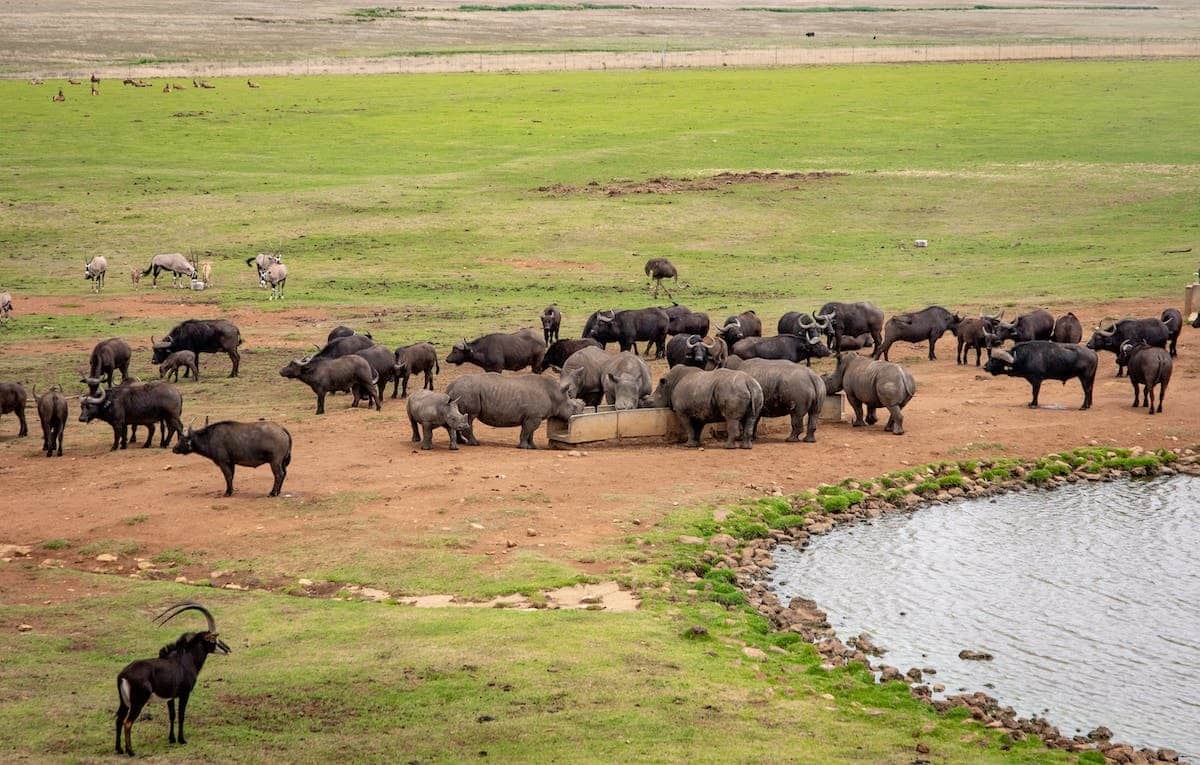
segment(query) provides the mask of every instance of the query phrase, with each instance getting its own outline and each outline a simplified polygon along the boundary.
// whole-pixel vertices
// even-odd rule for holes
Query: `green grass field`
[[[1196,266],[1196,253],[1163,253],[1200,244],[1199,61],[1169,61],[507,75],[264,79],[256,91],[235,80],[169,94],[106,82],[98,99],[71,88],[66,104],[50,103],[47,89],[0,81],[0,290],[13,292],[17,318],[0,329],[0,377],[70,378],[77,359],[46,352],[12,354],[6,344],[49,337],[77,343],[116,333],[144,341],[182,318],[236,308],[305,309],[276,335],[247,349],[272,365],[312,342],[311,321],[383,314],[380,340],[439,340],[532,324],[544,304],[558,302],[573,331],[591,309],[651,304],[641,267],[647,256],[670,256],[690,285],[678,301],[719,315],[752,307],[769,316],[833,299],[870,299],[885,307],[1071,304],[1174,295]],[[150,615],[173,599],[198,596],[216,608],[235,654],[213,659],[190,711],[187,750],[168,752],[162,705],[134,730],[141,754],[172,761],[439,761],[692,762],[912,763],[920,740],[936,763],[1038,763],[1076,760],[1029,742],[1011,742],[956,716],[937,717],[896,686],[876,687],[862,671],[821,671],[813,649],[766,633],[762,618],[691,594],[670,572],[674,538],[710,509],[686,509],[644,535],[655,547],[624,539],[612,553],[622,581],[640,586],[646,602],[637,614],[462,609],[421,610],[30,569],[37,595],[15,587],[0,593],[0,721],[6,758],[91,762],[110,752],[115,674],[127,660],[152,653],[177,632],[151,628]],[[129,267],[175,250],[215,262],[216,291],[174,293],[160,316],[128,316]],[[398,561],[390,575],[430,592],[490,593],[575,575],[539,563],[486,582],[453,550],[419,561]],[[828,178],[737,184],[706,191],[608,196],[608,185],[751,171],[840,172]],[[272,378],[248,398],[223,381],[202,381],[188,396],[239,414],[259,410],[270,395],[294,406],[311,395]],[[287,300],[269,305],[243,260],[271,248],[283,251],[291,271]],[[385,559],[343,560],[322,575],[391,583]],[[91,315],[50,316],[22,310],[26,296],[53,296],[86,307]],[[92,254],[108,255],[112,275],[105,295],[88,295],[81,264]],[[761,663],[743,656],[744,643],[770,649]],[[681,636],[696,623],[709,629],[707,640]],[[558,184],[578,191],[537,191]]]

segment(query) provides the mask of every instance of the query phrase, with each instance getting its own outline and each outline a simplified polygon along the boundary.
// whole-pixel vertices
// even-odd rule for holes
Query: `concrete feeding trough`
[[[1185,289],[1184,306],[1184,314],[1189,325],[1195,321],[1198,313],[1200,313],[1200,283],[1188,284]]]
[[[552,444],[565,446],[611,440],[653,437],[666,438],[673,441],[682,439],[676,416],[670,408],[649,408],[617,411],[612,406],[602,405],[596,411],[590,408],[568,420],[552,419],[547,422],[547,434]],[[837,393],[826,397],[820,416],[821,422],[840,422],[843,414],[843,394]],[[724,423],[706,425],[704,433],[705,437],[724,436]]]

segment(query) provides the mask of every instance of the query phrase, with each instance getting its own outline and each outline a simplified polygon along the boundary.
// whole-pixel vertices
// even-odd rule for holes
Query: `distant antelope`
[[[135,87],[141,88],[148,87],[152,87],[154,83],[138,79],[133,82]]]
[[[123,86],[130,86],[135,85],[135,81],[131,78],[124,78],[122,82]]]
[[[149,266],[140,273],[144,276],[151,274],[155,288],[158,274],[163,271],[171,271],[174,287],[189,286],[185,280],[195,279],[196,273],[195,267],[182,253],[156,254],[152,259]]]
[[[6,321],[11,317],[13,310],[12,297],[10,293],[6,292],[0,292],[0,320]]]
[[[90,76],[91,83],[95,84],[99,84],[100,79],[94,71]]]
[[[99,95],[99,91],[98,86],[94,81],[91,85],[91,96],[95,96]]]
[[[103,256],[96,256],[85,262],[85,279],[93,282],[92,287],[93,291],[98,292],[102,289],[106,274],[107,268],[107,259]]]
[[[200,264],[200,276],[206,287],[212,287],[212,265],[211,261],[205,261]]]
[[[283,293],[288,273],[287,266],[281,263],[273,263],[267,268],[266,272],[262,275],[260,283],[271,288],[271,294],[268,300],[284,299]]]
[[[247,80],[247,84],[249,88],[254,89],[260,88],[260,85],[250,80]]]
[[[203,89],[215,89],[216,86],[206,81],[200,81],[199,87]]]
[[[192,84],[193,88],[197,88],[199,87],[199,83],[196,79],[192,79]]]
[[[185,86],[176,83],[172,83],[170,86],[172,90],[176,91],[180,91],[185,90]]]
[[[68,78],[68,83],[71,85],[82,85],[81,80],[73,78]]]
[[[51,98],[53,102],[65,102],[65,96],[63,90],[59,87],[57,94]]]
[[[164,84],[162,91],[164,93],[169,93],[171,92],[171,88],[170,84]]]
[[[136,267],[130,267],[131,282],[135,287],[139,286],[141,277],[142,275],[140,270]]]
[[[38,86],[44,84],[43,80],[35,77],[30,79],[29,82],[30,85]]]

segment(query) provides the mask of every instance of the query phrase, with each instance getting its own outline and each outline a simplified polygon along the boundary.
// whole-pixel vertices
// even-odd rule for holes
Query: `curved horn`
[[[192,610],[198,611],[204,615],[207,622],[208,632],[213,633],[217,632],[215,619],[210,611],[205,607],[197,603],[191,602],[181,602],[170,607],[153,620],[158,626],[162,626],[180,614]]]
[[[100,388],[96,396],[85,396],[80,400],[90,403],[99,405],[105,400],[107,393],[107,389],[103,388]]]
[[[700,344],[700,338],[696,335],[692,335],[687,339],[686,344],[687,348],[692,349],[698,344]]]
[[[798,319],[798,325],[803,328],[807,328],[815,326],[816,324],[815,320],[812,315],[801,313]]]
[[[1009,365],[1014,364],[1014,358],[1009,352],[1002,350],[996,350],[992,352],[993,358],[997,358],[1002,362]]]

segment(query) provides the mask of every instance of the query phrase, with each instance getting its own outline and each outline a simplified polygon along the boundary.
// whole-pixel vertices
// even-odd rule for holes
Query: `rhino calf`
[[[916,384],[912,375],[899,364],[883,361],[875,361],[854,353],[839,354],[835,371],[824,378],[826,389],[830,394],[845,390],[847,401],[855,412],[854,428],[875,424],[877,420],[875,413],[878,408],[886,408],[890,415],[884,429],[898,435],[903,435],[903,409],[916,393]],[[862,415],[866,406],[866,418]]]
[[[456,402],[444,393],[438,393],[428,390],[419,390],[409,397],[407,403],[407,412],[412,429],[412,441],[421,443],[421,450],[432,450],[432,432],[439,427],[445,428],[449,436],[450,450],[458,450],[458,434],[469,429],[468,417],[460,411]]]
[[[533,436],[544,420],[551,418],[568,419],[582,410],[582,403],[569,397],[566,391],[567,383],[538,375],[503,376],[498,373],[490,373],[464,375],[451,383],[447,390],[450,397],[458,402],[458,407],[468,418],[469,424],[463,435],[470,445],[479,445],[472,428],[475,419],[493,427],[520,427],[519,448],[534,449]]]
[[[170,376],[178,383],[179,369],[183,368],[185,379],[190,374],[194,381],[198,381],[198,362],[195,353],[189,350],[183,350],[172,353],[159,367],[160,380]]]
[[[669,406],[675,413],[681,429],[686,434],[686,446],[692,448],[700,447],[704,424],[722,422],[726,424],[726,448],[752,449],[753,436],[763,404],[763,391],[758,382],[745,372],[725,368],[708,371],[681,365],[670,369],[647,402],[650,406]]]

